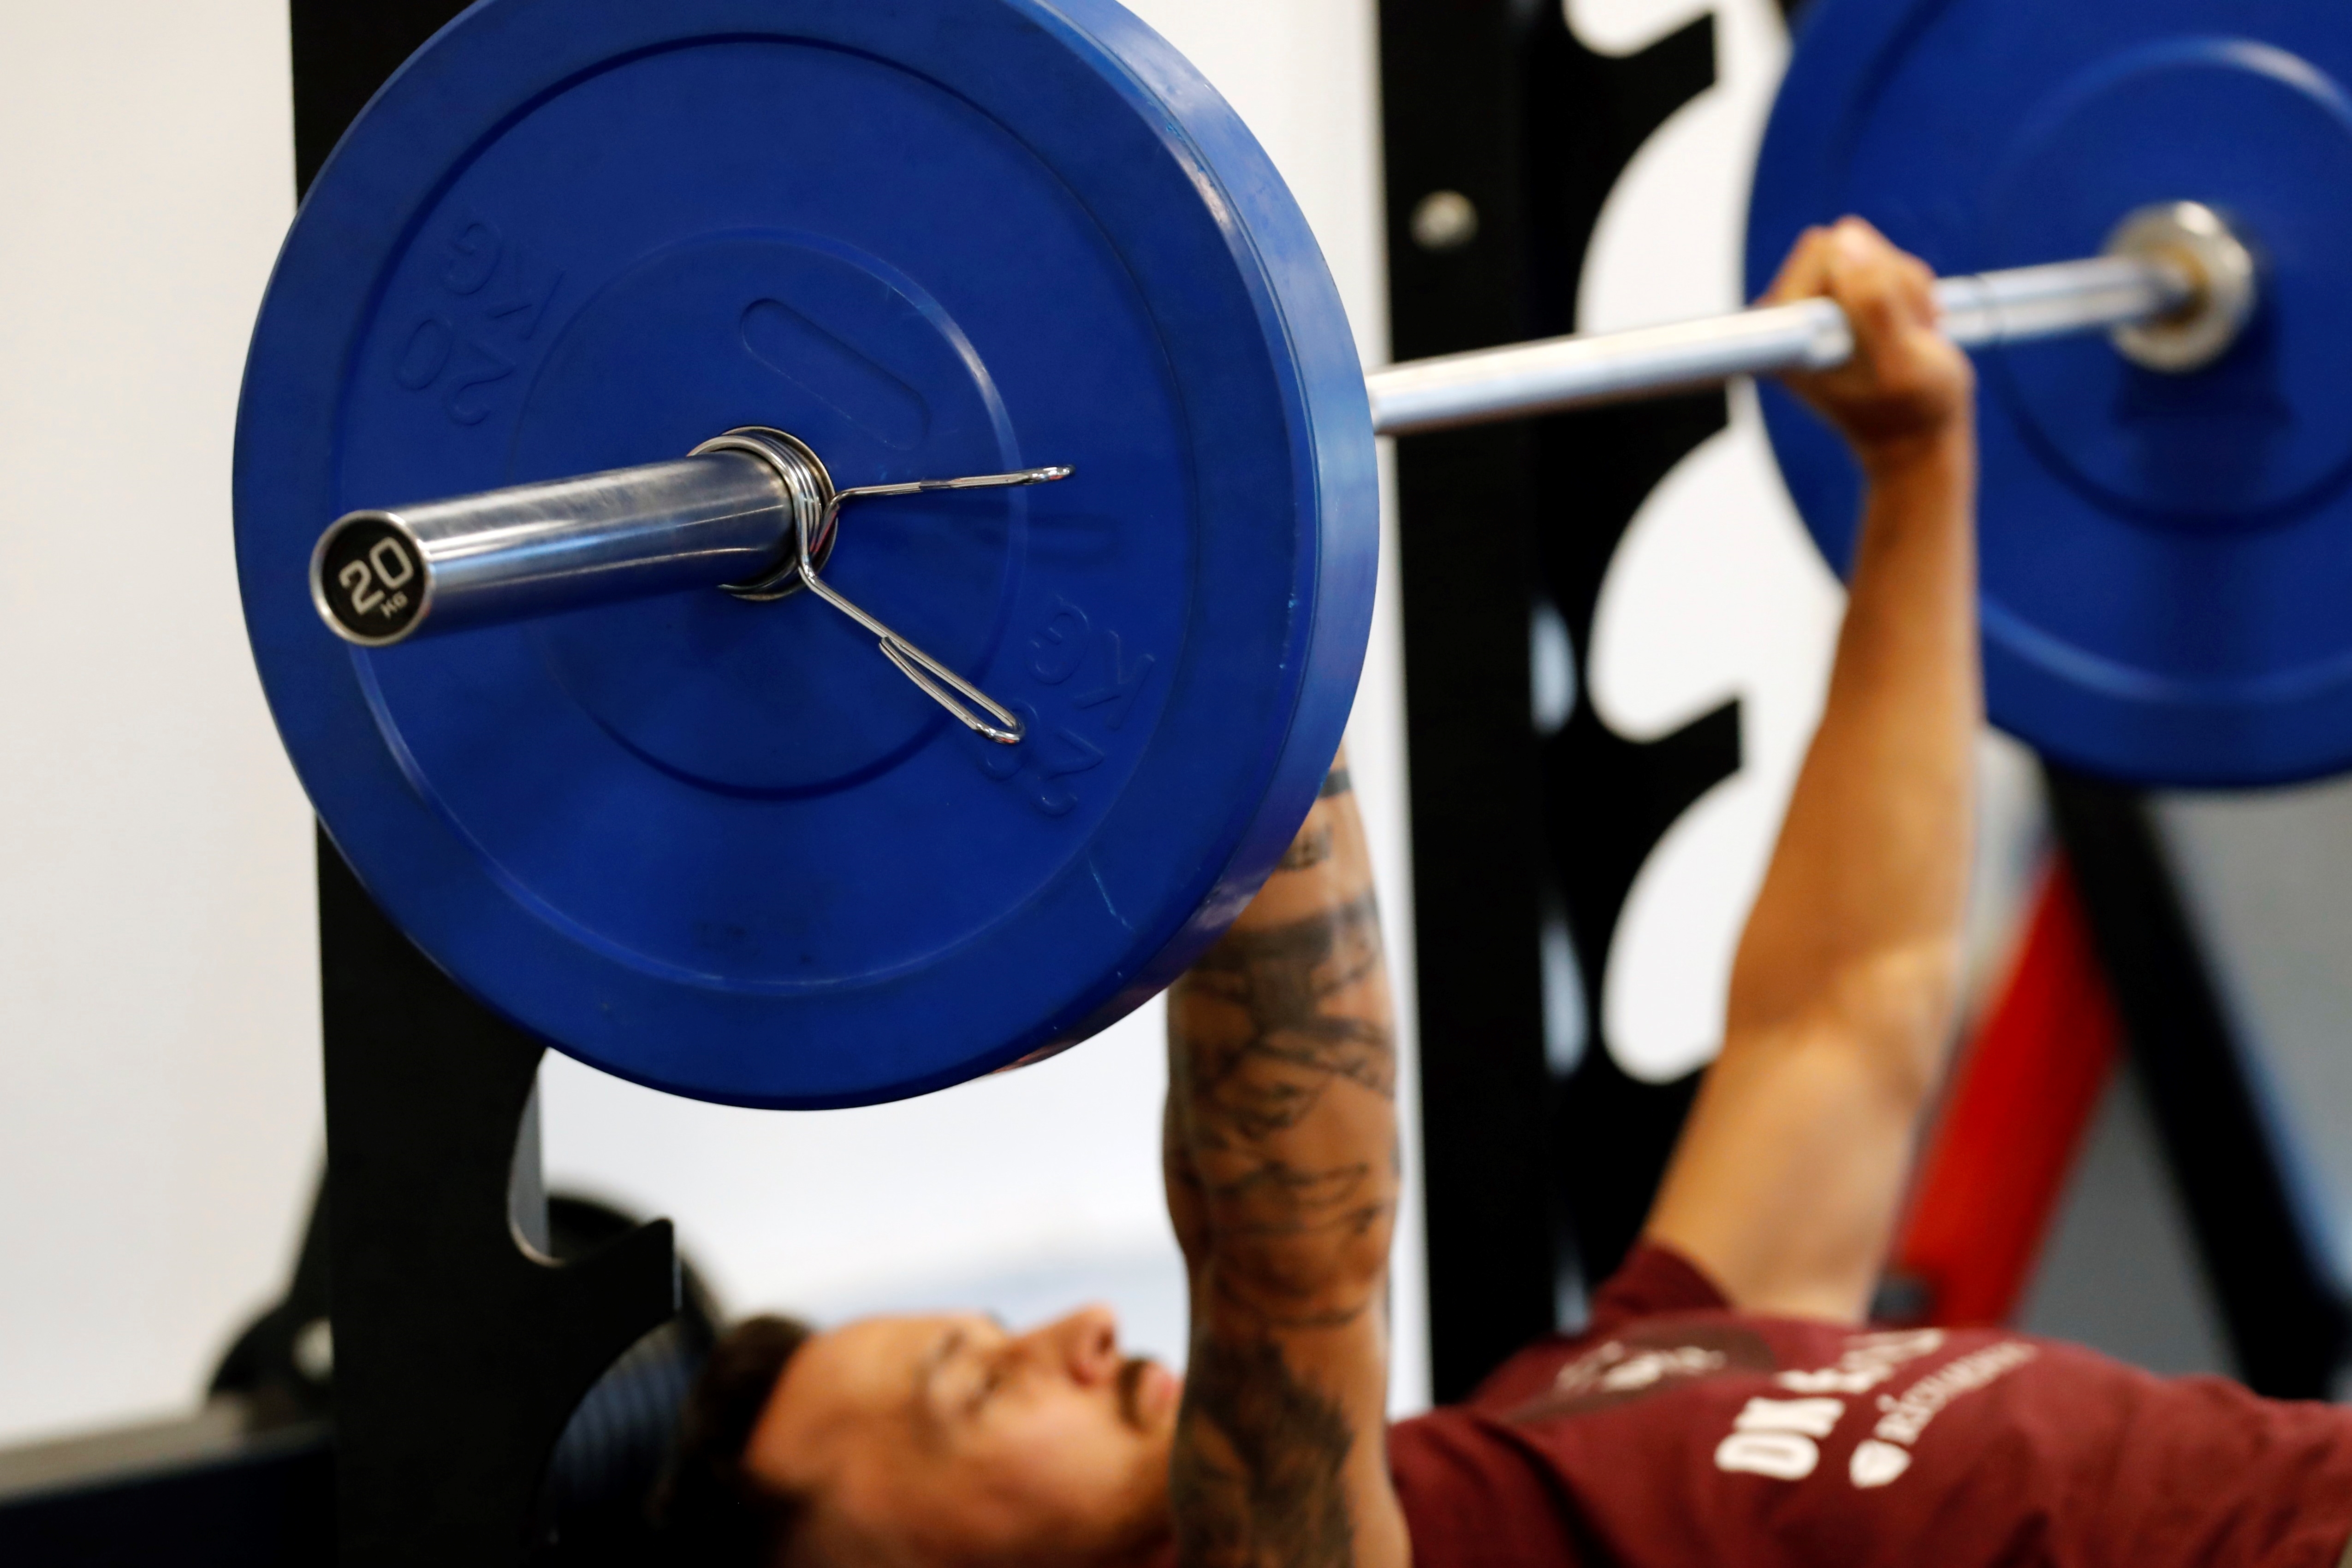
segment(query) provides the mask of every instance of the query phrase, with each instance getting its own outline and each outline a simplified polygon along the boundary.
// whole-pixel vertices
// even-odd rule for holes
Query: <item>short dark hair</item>
[[[791,1360],[814,1331],[806,1322],[771,1314],[749,1319],[718,1338],[681,1408],[676,1447],[653,1510],[672,1562],[701,1568],[771,1568],[781,1560],[802,1510],[801,1500],[761,1483],[744,1462],[752,1432]]]

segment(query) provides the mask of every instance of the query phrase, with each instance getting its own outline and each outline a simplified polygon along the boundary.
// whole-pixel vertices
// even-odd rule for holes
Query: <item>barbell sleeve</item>
[[[1072,469],[1062,466],[837,489],[818,457],[793,436],[763,427],[741,427],[709,440],[683,458],[389,509],[355,511],[337,520],[314,546],[309,580],[319,613],[346,642],[386,647],[421,633],[507,621],[688,588],[720,587],[754,603],[806,589],[876,637],[879,652],[919,689],[972,731],[1002,745],[1024,737],[1021,717],[821,579],[845,503],[940,491],[1030,486],[1067,479]]]
[[[794,523],[790,498],[776,470],[754,455],[726,449],[636,467],[419,503],[353,511],[336,521],[314,549],[310,575],[312,596],[328,626],[347,641],[367,647],[390,646],[424,630],[444,631],[759,576],[790,550]]]
[[[1854,346],[1843,310],[1830,300],[1818,299],[1605,334],[1576,335],[1404,363],[1367,375],[1376,432],[1403,435],[1634,399],[1717,384],[1735,377],[1824,370],[1846,362]],[[1964,347],[1977,347],[2137,325],[2179,311],[2197,299],[2198,284],[2191,268],[2171,255],[2115,256],[1941,279],[1935,288],[1947,334]]]

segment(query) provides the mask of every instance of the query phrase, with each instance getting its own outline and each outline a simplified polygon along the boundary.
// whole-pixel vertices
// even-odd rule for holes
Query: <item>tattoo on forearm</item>
[[[1341,1253],[1391,1217],[1395,1151],[1369,1151],[1372,1159],[1303,1163],[1284,1140],[1343,1081],[1392,1100],[1394,1090],[1393,1039],[1376,985],[1382,973],[1376,906],[1370,895],[1283,927],[1231,932],[1187,977],[1171,1022],[1179,1043],[1175,1084],[1191,1154],[1181,1173],[1220,1243],[1219,1294],[1274,1327],[1336,1327],[1363,1314],[1373,1300],[1333,1300],[1328,1286]]]
[[[1305,1342],[1291,1336],[1346,1329],[1382,1307],[1377,1257],[1395,1206],[1396,1159],[1391,1122],[1396,1073],[1376,907],[1370,893],[1286,924],[1234,929],[1192,969],[1172,997],[1169,1165],[1171,1215],[1205,1260],[1196,1279],[1196,1332],[1171,1469],[1171,1497],[1181,1559],[1190,1568],[1349,1568],[1355,1550],[1347,1462],[1357,1442],[1380,1436],[1358,1432],[1346,1405],[1295,1371],[1285,1352]],[[1301,832],[1276,876],[1301,875],[1294,888],[1326,886],[1347,840],[1326,816]],[[1346,771],[1334,769],[1323,795],[1346,793]]]
[[[1354,1438],[1348,1419],[1339,1405],[1291,1374],[1278,1345],[1269,1341],[1234,1344],[1206,1337],[1196,1343],[1171,1468],[1171,1501],[1181,1560],[1192,1568],[1344,1568],[1353,1561],[1353,1536],[1342,1472]]]
[[[1190,1042],[1201,1069],[1192,1088],[1196,1100],[1248,1077],[1248,1069],[1273,1059],[1315,1072],[1343,1076],[1392,1098],[1394,1073],[1391,1032],[1384,1022],[1326,1011],[1331,999],[1383,972],[1376,900],[1368,893],[1328,913],[1270,930],[1231,932],[1193,967],[1186,980],[1189,988],[1242,1009],[1249,1026],[1238,1039]],[[1319,1081],[1250,1085],[1276,1091],[1276,1100],[1259,1109],[1274,1121],[1259,1127],[1245,1106],[1228,1107],[1250,1131],[1260,1134],[1294,1123],[1320,1092]],[[1303,1102],[1286,1097],[1303,1092],[1311,1097]]]
[[[1344,765],[1330,769],[1319,790],[1318,798],[1329,798],[1333,796],[1351,793],[1351,783],[1349,771]]]
[[[1301,831],[1286,849],[1277,866],[1277,871],[1293,871],[1309,868],[1328,859],[1332,852],[1333,841],[1330,830],[1327,827],[1310,826]]]

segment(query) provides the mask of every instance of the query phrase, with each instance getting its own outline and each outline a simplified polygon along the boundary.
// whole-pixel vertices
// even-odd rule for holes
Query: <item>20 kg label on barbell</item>
[[[336,623],[352,639],[372,645],[395,640],[406,633],[421,614],[425,602],[425,576],[413,540],[387,518],[364,518],[340,530],[323,551],[317,566],[316,593]]]

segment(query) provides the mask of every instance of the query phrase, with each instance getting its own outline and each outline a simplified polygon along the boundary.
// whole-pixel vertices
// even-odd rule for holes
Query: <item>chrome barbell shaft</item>
[[[1603,334],[1570,336],[1405,363],[1369,374],[1367,380],[1376,432],[1402,435],[1635,399],[1716,384],[1735,377],[1824,370],[1844,363],[1853,353],[1853,334],[1841,308],[1818,299],[1681,322]],[[1943,279],[1935,288],[1947,334],[1963,346],[1977,347],[2137,325],[2177,312],[2197,299],[2198,280],[2182,261],[2165,255],[2114,256]]]

